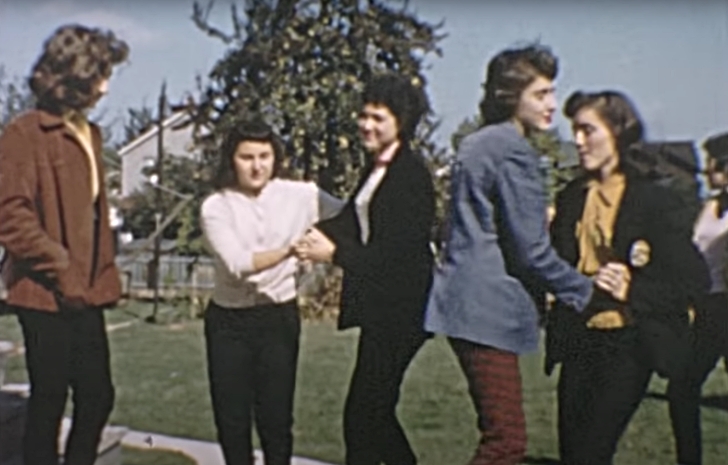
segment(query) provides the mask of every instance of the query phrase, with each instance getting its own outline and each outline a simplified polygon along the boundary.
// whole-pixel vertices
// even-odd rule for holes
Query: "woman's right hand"
[[[629,269],[625,264],[614,262],[610,262],[600,268],[594,278],[595,284],[601,289],[609,293],[617,300],[621,302],[626,302],[627,300],[631,279],[631,273]]]

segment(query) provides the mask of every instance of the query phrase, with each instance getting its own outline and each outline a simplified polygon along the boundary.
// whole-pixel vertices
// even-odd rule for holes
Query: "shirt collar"
[[[395,141],[381,153],[377,157],[375,161],[375,166],[388,166],[392,161],[397,153],[400,146],[400,141]]]

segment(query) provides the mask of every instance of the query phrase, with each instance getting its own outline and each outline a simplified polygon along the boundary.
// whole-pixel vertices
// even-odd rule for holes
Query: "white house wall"
[[[138,190],[142,190],[144,185],[145,179],[143,172],[146,159],[156,164],[157,156],[157,135],[155,134],[126,153],[122,157],[122,169],[121,192],[122,197],[126,197]],[[181,129],[173,130],[169,129],[164,132],[164,138],[165,156],[175,156],[194,157],[195,153],[191,151],[193,126],[189,126]]]

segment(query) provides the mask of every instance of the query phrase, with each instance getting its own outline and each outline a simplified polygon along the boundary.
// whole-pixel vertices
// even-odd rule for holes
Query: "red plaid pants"
[[[450,343],[468,380],[469,390],[478,418],[478,427],[481,433],[481,438],[474,456],[468,465],[513,465],[520,464],[525,455],[527,443],[525,417],[522,400],[522,388],[518,356],[513,353],[459,339],[450,338]]]

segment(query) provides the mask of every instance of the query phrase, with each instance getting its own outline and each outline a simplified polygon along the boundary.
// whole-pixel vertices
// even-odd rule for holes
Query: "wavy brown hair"
[[[89,28],[78,25],[66,25],[59,28],[45,41],[42,53],[34,65],[28,83],[36,98],[38,107],[57,112],[72,110],[80,111],[92,107],[102,95],[97,88],[100,82],[111,77],[113,67],[125,61],[128,56],[129,48],[125,41],[118,40],[112,32]]]
[[[503,50],[490,60],[487,67],[485,83],[483,83],[484,95],[480,103],[480,112],[483,125],[499,124],[514,117],[522,92],[540,76],[553,81],[558,73],[558,60],[549,47],[538,44],[533,44],[524,47]]]
[[[636,107],[629,97],[622,92],[611,90],[596,92],[588,92],[576,91],[569,96],[564,105],[564,114],[568,119],[573,119],[579,111],[586,108],[593,109],[602,121],[606,124],[615,140],[620,156],[627,155],[643,141],[644,135],[644,124]]]

